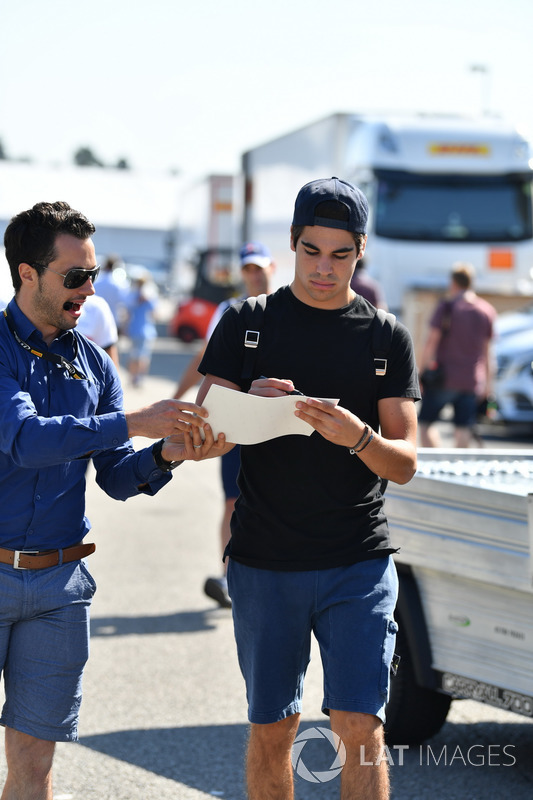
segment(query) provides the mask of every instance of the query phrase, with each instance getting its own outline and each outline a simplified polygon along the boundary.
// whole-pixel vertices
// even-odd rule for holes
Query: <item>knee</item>
[[[250,733],[250,745],[257,749],[265,752],[282,751],[290,750],[294,741],[298,727],[300,714],[294,714],[286,718],[275,723],[261,724],[252,723]]]
[[[336,711],[331,710],[331,728],[342,740],[347,750],[352,751],[358,751],[363,745],[367,753],[378,753],[382,751],[384,744],[384,737],[383,724],[379,718],[371,714]]]

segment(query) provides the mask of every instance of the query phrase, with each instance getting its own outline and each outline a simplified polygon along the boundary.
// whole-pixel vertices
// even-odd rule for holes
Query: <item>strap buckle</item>
[[[14,553],[13,564],[13,568],[21,570],[25,570],[29,568],[20,565],[20,556],[29,555],[34,555],[39,553],[39,550],[15,550]]]
[[[246,330],[245,335],[244,342],[244,346],[247,348],[256,349],[258,346],[260,335],[260,331]]]
[[[387,366],[388,358],[374,358],[375,368],[375,372],[376,376],[382,376],[386,375],[387,370]]]

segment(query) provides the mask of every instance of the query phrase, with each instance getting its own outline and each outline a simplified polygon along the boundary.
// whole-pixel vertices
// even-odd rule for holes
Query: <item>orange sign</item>
[[[479,156],[486,157],[490,155],[490,146],[485,144],[459,143],[434,143],[427,146],[431,155],[456,156]]]
[[[489,250],[489,267],[492,269],[512,269],[514,265],[514,259],[513,252],[508,250]]]

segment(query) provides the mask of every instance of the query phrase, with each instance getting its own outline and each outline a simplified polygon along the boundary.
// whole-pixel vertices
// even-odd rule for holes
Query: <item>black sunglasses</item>
[[[38,267],[49,270],[62,277],[64,287],[68,289],[75,289],[79,288],[90,278],[94,285],[100,271],[100,266],[90,270],[79,267],[71,268],[66,274],[60,273],[43,264],[35,264],[30,265],[35,268]]]

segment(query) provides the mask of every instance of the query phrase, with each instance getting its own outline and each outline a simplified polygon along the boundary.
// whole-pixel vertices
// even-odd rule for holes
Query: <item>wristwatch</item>
[[[162,455],[162,449],[166,439],[161,439],[154,444],[152,450],[153,457],[156,464],[159,469],[164,472],[169,472],[182,464],[184,460],[170,461],[166,460]]]

